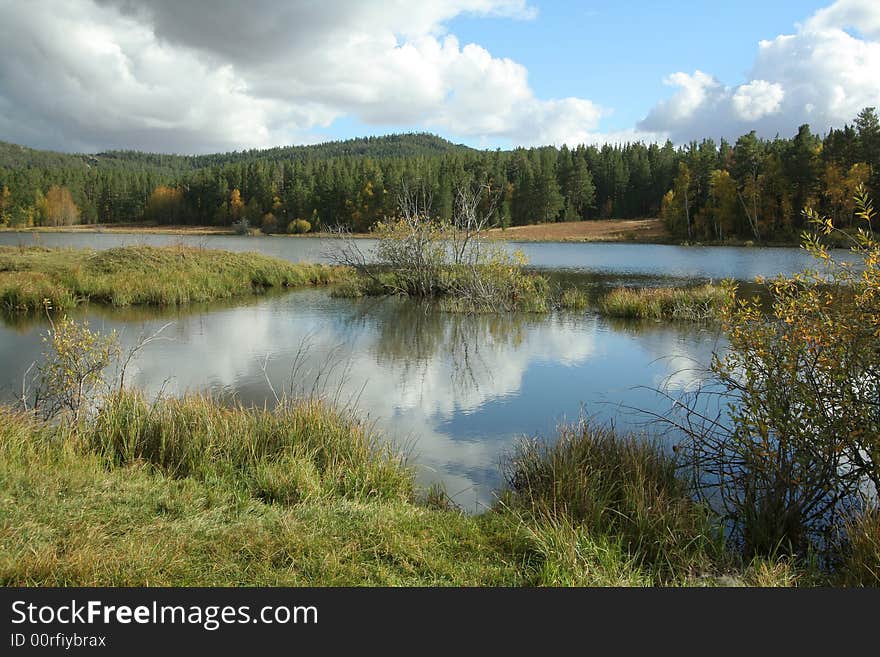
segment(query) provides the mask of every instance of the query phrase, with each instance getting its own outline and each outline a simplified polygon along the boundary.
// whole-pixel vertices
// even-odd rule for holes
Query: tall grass
[[[850,520],[845,526],[846,538],[843,562],[840,567],[840,582],[847,586],[865,586],[880,587],[880,507],[868,509]]]
[[[588,294],[584,290],[573,287],[568,287],[561,292],[559,299],[559,306],[564,309],[571,310],[582,310],[587,308],[590,302]]]
[[[537,534],[550,545],[568,545],[568,551],[553,550],[553,554],[567,558],[565,569],[559,562],[555,567],[574,573],[584,553],[600,561],[613,557],[615,563],[630,563],[625,570],[639,581],[646,579],[659,582],[713,569],[723,551],[719,533],[708,510],[694,503],[685,486],[677,477],[675,463],[657,444],[632,436],[619,437],[610,429],[581,424],[560,427],[557,442],[523,441],[505,467],[509,491],[504,503],[528,517],[540,530]]]
[[[600,311],[607,316],[640,319],[669,319],[695,321],[713,320],[725,297],[723,288],[710,284],[706,284],[698,287],[684,288],[617,288],[608,293],[599,303]]]
[[[325,284],[341,279],[344,275],[341,269],[321,265],[297,264],[255,253],[238,253],[181,246],[165,247],[131,246],[98,251],[78,249],[52,249],[40,247],[0,247],[0,309],[8,314],[41,312],[47,299],[52,308],[64,310],[83,300],[116,306],[145,305],[173,306],[261,292],[270,288]]]
[[[118,466],[145,461],[173,477],[193,477],[203,480],[245,481],[258,498],[270,500],[295,501],[304,497],[339,496],[361,499],[374,498],[408,500],[412,497],[412,476],[404,466],[403,459],[360,422],[344,411],[335,410],[320,400],[289,400],[274,409],[222,406],[207,398],[163,399],[150,403],[139,392],[124,391],[108,398],[95,417],[83,429],[82,434],[90,447]]]
[[[497,518],[475,518],[451,511],[433,510],[412,502],[412,475],[391,450],[381,446],[357,423],[317,401],[291,405],[277,412],[221,407],[203,398],[151,404],[128,392],[108,402],[95,425],[50,426],[0,407],[0,585],[506,585],[522,583],[515,535]]]
[[[274,410],[222,406],[203,397],[149,402],[133,391],[113,395],[93,417],[74,424],[46,424],[0,406],[0,585],[390,585],[421,586],[735,584],[773,585],[798,583],[797,573],[783,563],[758,562],[730,571],[727,558],[718,553],[705,511],[689,502],[662,452],[603,430],[563,428],[559,446],[528,444],[513,462],[511,488],[492,510],[477,516],[464,515],[437,493],[415,494],[412,474],[399,457],[361,423],[317,400],[292,402]]]

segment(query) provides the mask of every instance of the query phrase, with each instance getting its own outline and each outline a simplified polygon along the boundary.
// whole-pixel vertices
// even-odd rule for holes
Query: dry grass
[[[657,242],[668,241],[670,237],[662,219],[641,219],[625,220],[609,219],[599,220],[549,223],[510,227],[503,230],[499,228],[488,230],[488,238],[517,241],[570,241]]]

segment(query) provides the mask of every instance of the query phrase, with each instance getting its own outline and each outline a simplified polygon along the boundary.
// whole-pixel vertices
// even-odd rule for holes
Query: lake
[[[759,275],[769,276],[779,273],[792,274],[813,263],[809,255],[802,249],[790,247],[686,247],[671,245],[619,243],[597,243],[503,242],[509,249],[521,249],[535,268],[561,268],[609,274],[663,276],[750,280]],[[303,238],[280,236],[240,236],[218,235],[191,236],[111,233],[38,233],[0,232],[0,245],[27,245],[62,246],[98,249],[141,244],[161,246],[180,244],[238,251],[255,251],[293,261],[325,262],[334,240],[322,238]],[[368,252],[376,243],[369,239],[358,239],[357,243]]]
[[[164,326],[160,339],[148,345],[130,371],[129,381],[153,394],[204,392],[257,404],[272,403],[276,391],[307,392],[313,388],[353,408],[409,453],[423,483],[442,480],[451,496],[471,512],[489,503],[500,482],[500,461],[522,436],[554,436],[556,424],[586,415],[626,430],[650,431],[646,416],[631,409],[664,413],[672,402],[655,391],[662,388],[675,395],[698,383],[713,351],[725,347],[717,329],[686,324],[613,321],[590,312],[558,312],[547,315],[473,316],[439,313],[411,301],[399,299],[335,299],[324,289],[309,289],[174,310],[82,308],[75,313],[96,328],[118,331],[125,345]],[[535,267],[581,271],[584,280],[625,281],[646,277],[692,281],[704,279],[792,273],[810,262],[803,250],[792,248],[760,249],[624,244],[522,244]],[[169,244],[179,242],[238,250],[256,250],[294,260],[323,261],[327,240],[290,238],[137,236],[114,234],[41,234],[39,244],[103,248],[125,243]],[[0,323],[0,396],[9,400],[19,393],[23,371],[40,355],[45,324],[39,321]],[[33,235],[1,233],[0,244],[33,243]]]

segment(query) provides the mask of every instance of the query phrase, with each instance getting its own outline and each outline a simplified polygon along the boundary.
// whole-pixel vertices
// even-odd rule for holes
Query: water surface
[[[77,311],[94,328],[119,331],[125,345],[168,324],[162,339],[147,345],[128,374],[128,381],[151,394],[201,392],[235,397],[246,403],[272,404],[275,392],[310,390],[316,380],[322,392],[354,407],[389,438],[409,451],[424,483],[442,479],[453,498],[471,511],[491,501],[493,491],[499,484],[499,463],[522,436],[553,436],[557,423],[586,414],[603,423],[613,420],[620,427],[644,431],[644,417],[627,412],[624,406],[664,411],[670,403],[648,389],[666,386],[677,392],[699,380],[698,364],[707,362],[719,338],[714,330],[692,326],[649,323],[610,322],[591,313],[468,316],[435,312],[413,302],[393,298],[360,300],[332,299],[326,290],[307,290],[246,300],[237,305],[214,304],[166,314],[143,309],[114,311],[92,307]],[[7,400],[17,396],[23,371],[39,357],[44,323],[27,322],[0,326],[0,395]]]
[[[588,415],[598,422],[613,422],[622,430],[645,431],[646,415],[631,412],[633,408],[664,414],[672,402],[654,391],[662,387],[674,395],[698,383],[713,351],[725,347],[715,328],[683,324],[610,321],[591,312],[560,312],[547,315],[461,315],[440,313],[413,302],[397,299],[334,300],[326,289],[313,289],[190,307],[169,312],[142,308],[116,310],[91,306],[75,312],[102,330],[118,330],[125,345],[166,325],[162,337],[144,349],[128,380],[151,394],[204,392],[258,404],[271,403],[282,391],[307,392],[316,384],[323,393],[355,408],[391,440],[408,449],[424,483],[442,479],[453,498],[471,511],[490,501],[499,479],[499,462],[522,436],[553,436],[558,423]],[[804,250],[793,248],[680,247],[667,245],[592,243],[520,243],[507,246],[524,250],[533,266],[547,271],[557,285],[579,284],[595,292],[619,284],[681,284],[728,277],[745,281],[759,275],[791,274],[812,263]],[[167,245],[181,243],[209,248],[257,251],[295,261],[326,262],[334,241],[318,238],[153,235],[108,233],[4,233],[0,233],[0,243],[101,248],[132,244]],[[43,321],[0,321],[0,397],[11,400],[20,392],[22,373],[40,356]],[[359,240],[362,249],[373,249],[373,240]]]
[[[563,268],[608,274],[660,276],[750,280],[759,275],[767,277],[781,273],[791,275],[815,263],[804,250],[793,247],[686,247],[671,245],[616,243],[574,243],[504,242],[508,249],[521,249],[527,256],[531,265],[541,268]],[[294,261],[326,262],[335,242],[331,239],[281,236],[237,236],[225,235],[189,236],[113,233],[31,233],[0,232],[0,245],[39,244],[46,246],[86,247],[99,249],[138,244],[161,245],[183,244],[236,251],[256,251]],[[375,240],[360,239],[356,242],[367,252],[374,248]]]

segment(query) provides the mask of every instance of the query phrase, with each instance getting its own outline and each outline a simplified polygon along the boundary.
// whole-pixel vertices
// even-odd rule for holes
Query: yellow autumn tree
[[[66,226],[79,223],[80,211],[73,199],[69,190],[65,186],[52,185],[42,199],[38,199],[36,206],[41,224],[49,226]]]
[[[825,168],[822,177],[825,198],[829,209],[829,215],[835,227],[852,226],[856,207],[854,199],[858,189],[867,183],[870,173],[870,167],[864,163],[857,163],[853,165],[845,173],[836,163],[828,163]]]
[[[229,213],[230,219],[234,222],[238,221],[242,218],[246,206],[241,197],[241,193],[239,189],[236,188],[231,191],[229,201]]]
[[[179,188],[161,185],[153,190],[147,202],[144,213],[145,218],[158,223],[171,224],[179,223],[183,215],[183,191]]]
[[[4,185],[0,191],[0,226],[4,226],[10,224],[8,216],[10,199],[11,194],[8,186]]]

